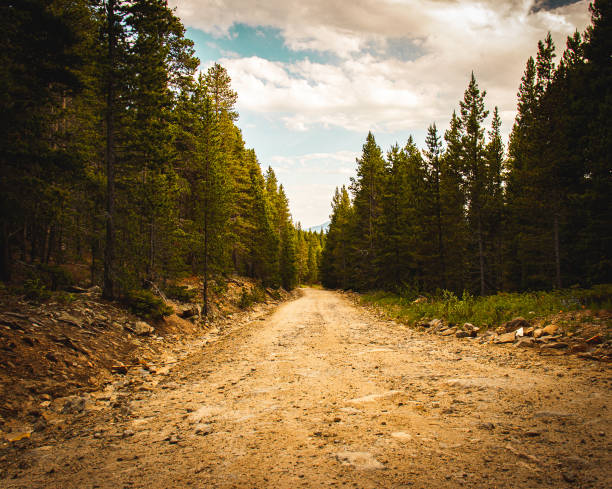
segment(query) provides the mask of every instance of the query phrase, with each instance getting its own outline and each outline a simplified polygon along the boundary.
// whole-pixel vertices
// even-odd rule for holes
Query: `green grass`
[[[612,284],[604,284],[588,289],[573,288],[560,290],[518,293],[500,293],[491,296],[477,297],[465,292],[460,298],[451,292],[445,291],[438,295],[427,297],[427,302],[413,303],[415,297],[406,297],[381,291],[364,294],[361,298],[363,303],[381,307],[389,317],[407,324],[412,324],[425,319],[443,319],[451,324],[461,324],[468,322],[481,327],[495,326],[519,316],[529,319],[543,318],[555,313],[586,309],[612,309]]]

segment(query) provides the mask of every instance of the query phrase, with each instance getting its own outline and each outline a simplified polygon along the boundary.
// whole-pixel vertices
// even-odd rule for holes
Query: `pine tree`
[[[484,106],[485,90],[481,93],[473,73],[463,99],[460,103],[460,115],[462,126],[464,130],[462,141],[465,186],[468,199],[468,218],[477,243],[477,248],[480,294],[484,295],[486,291],[485,274],[485,238],[483,229],[485,217],[485,196],[487,172],[485,154],[484,131],[482,124],[488,113]]]
[[[231,89],[231,80],[225,68],[216,62],[207,72],[206,77],[206,83],[209,88],[209,90],[215,112],[218,116],[224,111],[233,122],[239,117],[234,108],[237,98],[237,93]]]
[[[426,158],[427,174],[429,186],[433,199],[431,212],[432,214],[436,234],[437,250],[437,261],[441,267],[437,273],[441,276],[440,285],[445,289],[447,288],[446,271],[446,260],[443,236],[442,211],[441,184],[441,164],[442,144],[435,123],[428,127],[428,132],[425,142],[426,148],[423,152]]]
[[[325,246],[322,253],[320,269],[322,283],[327,287],[347,289],[350,285],[351,271],[352,264],[351,259],[351,238],[353,211],[348,192],[344,186],[340,189],[336,188],[332,201],[332,213],[330,217],[330,224],[326,239]]]
[[[369,132],[363,147],[362,156],[357,161],[357,177],[351,179],[350,189],[353,194],[354,218],[354,226],[353,231],[354,237],[351,241],[354,247],[353,255],[355,278],[355,286],[361,289],[368,289],[375,285],[377,281],[378,264],[381,241],[380,237],[382,210],[382,201],[385,169],[385,165],[381,150],[376,143],[374,136]]]

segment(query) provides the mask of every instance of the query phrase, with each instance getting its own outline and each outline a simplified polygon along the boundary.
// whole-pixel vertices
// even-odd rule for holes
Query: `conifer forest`
[[[246,148],[238,124],[237,97],[226,69],[218,63],[202,71],[184,27],[165,1],[22,0],[1,5],[2,122],[0,160],[0,277],[5,283],[34,268],[63,280],[57,268],[68,263],[86,267],[90,284],[100,284],[107,299],[162,285],[187,275],[203,275],[205,296],[218,280],[236,273],[259,280],[263,286],[291,289],[299,284],[319,282],[330,288],[424,292],[443,290],[480,294],[584,286],[612,281],[612,176],[610,167],[612,88],[610,1],[600,0],[591,5],[592,24],[569,38],[563,50],[555,46],[550,35],[539,42],[518,85],[517,115],[507,147],[503,142],[500,116],[473,73],[463,96],[450,118],[450,128],[442,133],[433,122],[428,129],[425,147],[419,150],[412,138],[383,152],[369,132],[351,185],[335,189],[329,233],[307,232],[291,219],[288,199],[272,168],[262,169],[254,150]]]
[[[18,271],[35,269],[56,282],[63,280],[62,265],[69,263],[87,267],[90,283],[102,286],[104,298],[114,299],[191,274],[203,276],[205,296],[217,282],[234,273],[258,279],[264,287],[292,289],[298,284],[318,281],[318,263],[325,236],[301,230],[291,219],[288,200],[272,169],[262,170],[254,150],[246,148],[238,125],[235,104],[238,96],[224,67],[218,64],[200,72],[192,41],[185,37],[185,28],[165,1],[28,0],[3,3],[1,9],[2,121],[0,159],[0,280],[19,280]]]
[[[0,489],[182,489],[391,488],[452,489],[611,489],[612,479],[612,0],[231,0],[1,0],[0,5]]]
[[[460,295],[463,291],[484,296],[495,292],[556,289],[612,282],[612,61],[612,6],[610,1],[598,1],[591,4],[592,24],[582,33],[575,31],[562,51],[555,47],[550,34],[538,43],[535,56],[528,59],[518,89],[517,115],[506,148],[502,139],[498,108],[487,109],[486,91],[480,87],[473,73],[457,109],[451,113],[449,129],[442,134],[434,124],[429,125],[424,149],[418,149],[411,136],[405,144],[392,146],[385,155],[369,132],[349,188],[337,188],[332,201],[333,214],[322,259],[321,276],[324,286],[363,290],[383,289],[413,298],[418,294],[447,290]]]

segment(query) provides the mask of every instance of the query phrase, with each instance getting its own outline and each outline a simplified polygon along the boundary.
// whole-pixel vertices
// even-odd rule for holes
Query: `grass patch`
[[[447,291],[428,297],[426,301],[414,303],[415,297],[399,295],[380,291],[364,294],[361,298],[363,303],[381,307],[389,317],[407,324],[412,324],[425,319],[443,319],[450,324],[461,324],[468,322],[483,327],[495,326],[519,316],[529,319],[543,318],[555,313],[587,309],[612,309],[612,284],[604,284],[588,289],[573,288],[560,290],[518,293],[499,293],[491,296],[477,297],[465,292],[461,297]]]

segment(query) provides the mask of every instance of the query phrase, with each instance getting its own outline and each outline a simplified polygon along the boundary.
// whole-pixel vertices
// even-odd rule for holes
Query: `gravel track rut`
[[[298,487],[419,488],[612,487],[610,368],[604,365],[564,356],[544,357],[512,347],[484,347],[466,339],[444,338],[419,333],[379,317],[336,292],[304,288],[299,298],[278,307],[273,313],[208,341],[198,340],[186,345],[181,359],[164,375],[144,375],[111,392],[96,394],[88,411],[68,421],[65,437],[13,452],[0,488],[294,488]]]

